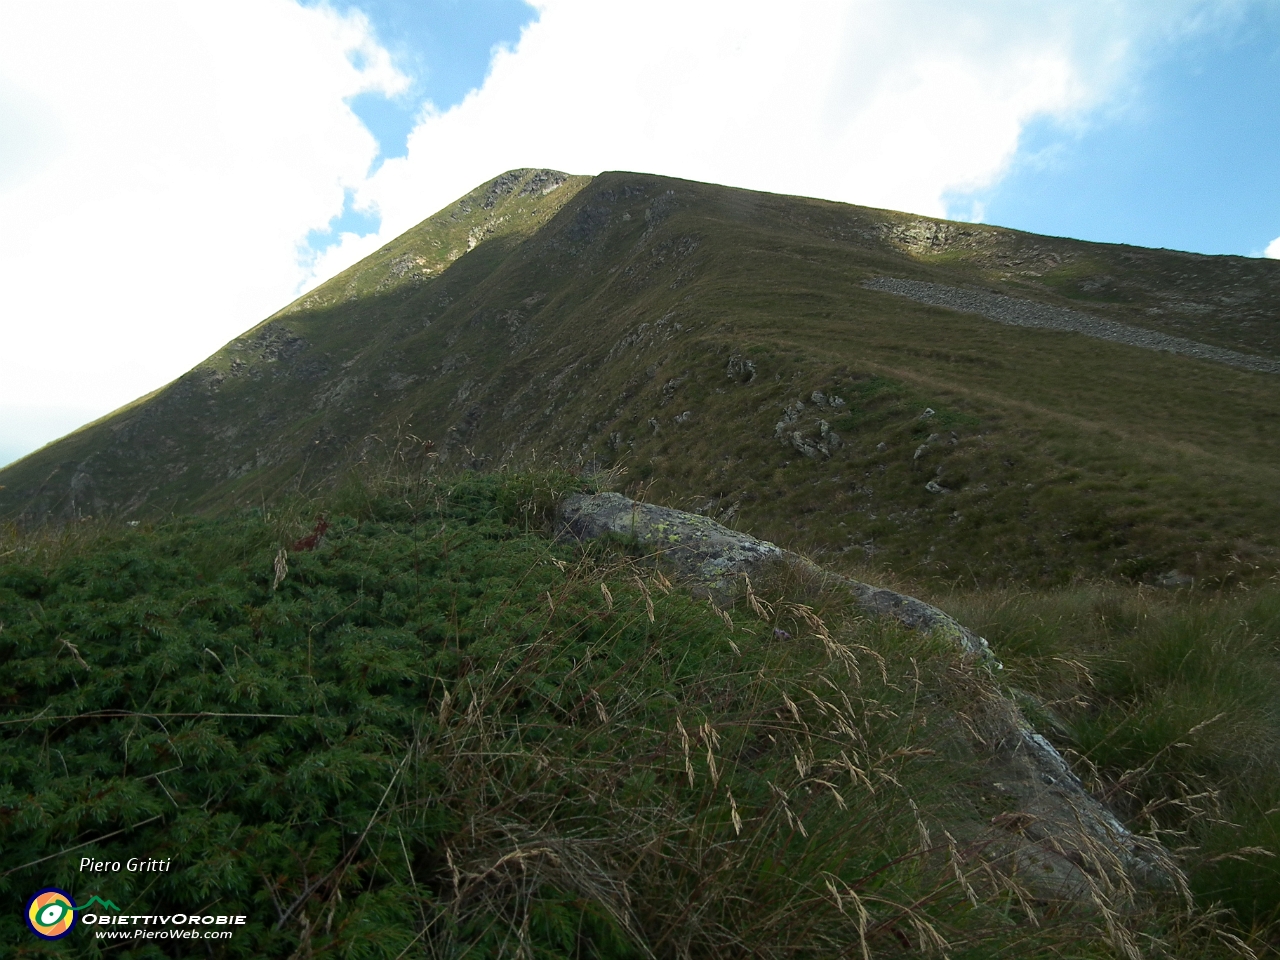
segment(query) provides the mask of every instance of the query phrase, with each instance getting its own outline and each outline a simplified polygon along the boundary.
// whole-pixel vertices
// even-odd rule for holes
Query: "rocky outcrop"
[[[756,364],[751,360],[735,354],[729,360],[726,367],[727,378],[743,384],[751,383],[756,378]]]
[[[782,418],[775,425],[775,438],[790,445],[799,453],[811,459],[826,459],[843,446],[843,440],[825,419],[814,418],[807,424],[801,423],[806,407],[804,400],[797,400],[783,409]],[[827,398],[822,392],[814,391],[811,396],[812,403],[819,409],[829,408],[835,412],[843,412],[846,408],[845,401],[838,397]]]
[[[957,722],[983,760],[989,787],[1010,800],[1016,810],[998,816],[978,839],[994,858],[1014,864],[1020,880],[1034,895],[1048,899],[1093,902],[1102,894],[1114,902],[1116,893],[1140,887],[1181,886],[1182,876],[1163,846],[1130,832],[1108,808],[1091,795],[1056,748],[1028,723],[1015,703],[1001,693],[993,678],[982,693],[981,709]],[[631,500],[616,493],[574,494],[558,506],[558,535],[582,541],[619,536],[658,556],[692,587],[715,594],[724,602],[741,589],[742,576],[789,567],[830,588],[848,591],[863,611],[894,620],[911,630],[942,637],[992,671],[1001,669],[987,642],[938,608],[916,598],[841,576],[774,544],[725,527],[704,516]]]

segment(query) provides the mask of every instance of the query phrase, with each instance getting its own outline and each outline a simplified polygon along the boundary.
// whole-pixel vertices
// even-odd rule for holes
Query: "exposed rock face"
[[[610,534],[634,539],[643,547],[660,552],[677,573],[720,595],[731,595],[739,589],[738,574],[761,572],[767,563],[780,562],[798,566],[824,580],[835,579],[852,591],[860,606],[877,615],[889,616],[913,630],[936,633],[957,644],[966,653],[995,663],[986,641],[937,608],[915,598],[839,576],[769,542],[729,529],[705,516],[635,501],[615,493],[572,495],[559,508],[563,532],[584,541]]]
[[[803,400],[797,400],[784,409],[782,419],[775,424],[775,438],[789,444],[799,453],[811,459],[826,459],[843,446],[843,441],[826,420],[817,418],[812,422],[808,436],[803,429],[792,429],[799,424],[806,406]],[[828,405],[827,397],[820,392],[815,391],[811,398],[820,408]],[[845,402],[837,397],[832,399],[831,405],[838,410],[844,407]]]
[[[775,426],[775,438],[786,439],[792,425],[798,422],[801,413],[805,407],[804,401],[796,401],[784,409],[782,417]]]
[[[756,376],[756,364],[749,359],[736,355],[730,358],[726,367],[726,373],[728,378],[744,384],[752,382]]]
[[[786,552],[773,544],[729,529],[705,516],[637,502],[615,493],[571,495],[560,507],[559,514],[565,532],[580,540],[590,540],[611,534],[634,538],[647,548],[661,551],[678,573],[718,592],[732,591],[735,575],[761,569],[765,563],[782,559]]]
[[[1038,897],[1088,902],[1100,894],[1114,900],[1117,893],[1135,887],[1182,885],[1182,875],[1163,846],[1130,832],[1110,810],[1089,793],[1054,746],[1031,727],[1015,704],[990,683],[978,715],[957,723],[966,730],[973,748],[983,757],[990,786],[1013,801],[1017,812],[997,817],[982,838],[993,857],[1014,864],[1022,883]],[[587,541],[609,535],[625,537],[659,556],[694,587],[728,598],[741,588],[741,574],[756,574],[781,563],[804,572],[828,587],[848,590],[863,609],[875,615],[890,617],[911,630],[933,634],[953,642],[965,654],[996,670],[1000,667],[986,641],[936,607],[915,598],[838,575],[776,545],[727,528],[704,516],[634,501],[615,493],[572,495],[558,507],[559,535]]]

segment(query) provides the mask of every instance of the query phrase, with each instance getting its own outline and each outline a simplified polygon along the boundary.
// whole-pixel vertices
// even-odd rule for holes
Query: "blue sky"
[[[953,199],[955,213],[977,200],[987,221],[1045,234],[1217,254],[1260,255],[1277,234],[1280,217],[1280,3],[1246,8],[1238,22],[1230,22],[1165,48],[1142,67],[1122,101],[1085,119],[1079,131],[1048,118],[1037,120],[1024,130],[1018,155],[1007,174],[993,187]]]
[[[627,169],[984,222],[1081,239],[1280,258],[1280,0],[814,0],[783,6],[772,0],[162,0],[0,2],[0,357],[0,465],[173,379],[235,336],[488,178],[517,166],[548,166],[581,174]]]
[[[468,93],[482,86],[495,46],[515,46],[522,28],[537,18],[537,11],[522,0],[340,0],[329,5],[346,14],[356,10],[367,17],[377,39],[392,55],[397,65],[412,79],[406,91],[391,98],[375,90],[349,98],[351,108],[378,141],[378,155],[373,164],[374,171],[386,159],[406,156],[408,136],[427,102],[442,112],[460,103]],[[324,229],[312,230],[306,242],[315,251],[323,251],[344,231],[366,234],[376,232],[382,219],[374,212],[355,210],[352,190],[345,195],[343,212]],[[314,0],[305,6],[318,6]]]
[[[353,98],[355,112],[379,139],[384,157],[404,156],[407,137],[424,101],[431,101],[439,111],[459,104],[466,94],[482,85],[490,65],[492,49],[497,46],[514,47],[522,28],[537,18],[537,10],[520,0],[343,0],[332,5],[340,11],[359,10],[369,17],[375,36],[391,53],[397,63],[414,81],[402,97],[389,99],[374,93]]]

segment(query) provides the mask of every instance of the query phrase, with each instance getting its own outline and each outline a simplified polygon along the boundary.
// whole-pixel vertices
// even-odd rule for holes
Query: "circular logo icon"
[[[75,905],[69,894],[59,888],[44,888],[33,895],[28,902],[26,912],[27,923],[37,936],[47,940],[56,940],[65,936],[74,928],[76,921]]]

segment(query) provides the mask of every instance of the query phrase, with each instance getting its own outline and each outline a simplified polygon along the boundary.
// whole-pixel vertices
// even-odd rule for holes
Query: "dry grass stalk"
[[[648,587],[639,575],[633,575],[633,581],[640,590],[644,600],[646,613],[650,623],[654,622],[655,618],[654,607]]]
[[[85,670],[89,670],[89,666],[85,661],[79,651],[78,646],[64,637],[59,638],[61,646],[69,652],[77,663]],[[4,624],[0,624],[1,630]]]
[[[706,746],[708,770],[713,787],[718,785],[720,775],[718,771],[714,752],[714,748],[719,745],[719,737],[709,721],[705,721],[701,729],[701,733]]]
[[[277,553],[273,565],[274,576],[272,586],[273,593],[285,578],[288,571],[287,552],[282,546]]]
[[[695,776],[693,766],[691,762],[690,739],[681,719],[677,716],[676,721],[677,728],[680,738],[685,770],[691,789],[694,785]]]

